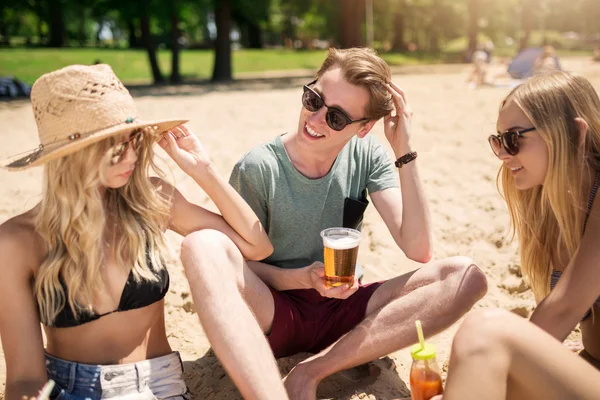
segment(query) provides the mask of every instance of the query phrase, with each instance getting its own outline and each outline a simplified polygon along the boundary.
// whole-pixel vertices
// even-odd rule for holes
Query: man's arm
[[[381,190],[373,190],[369,188],[370,196],[376,208],[383,219],[397,244],[409,258],[415,261],[424,263],[430,261],[432,254],[432,237],[429,211],[422,184],[418,174],[417,161],[413,160],[399,168],[400,188],[388,188]],[[389,115],[384,118],[385,135],[392,148],[397,159],[413,151],[410,142],[410,124],[412,117],[412,111],[406,102],[404,93],[397,85],[393,84],[388,85],[388,90],[392,95],[397,115]],[[383,156],[375,154],[373,160],[376,164],[389,166],[389,161],[384,161]],[[375,171],[379,174],[384,173]]]
[[[308,289],[312,288],[312,283],[310,279],[310,268],[313,266],[323,265],[320,263],[315,263],[310,266],[301,268],[289,269],[281,268],[261,262],[255,261],[248,261],[247,264],[250,269],[264,282],[269,286],[278,291],[297,289]]]
[[[352,286],[345,285],[329,288],[324,284],[324,267],[322,262],[315,262],[309,266],[295,269],[284,269],[260,262],[248,261],[247,265],[259,278],[269,286],[278,291],[298,289],[315,289],[324,297],[345,299],[354,294],[360,285],[356,276]]]
[[[432,240],[430,222],[430,216],[422,185],[418,176],[416,159],[399,170],[401,188],[390,188],[370,194],[373,204],[381,216],[397,244],[409,259],[423,263],[430,261],[432,254]]]

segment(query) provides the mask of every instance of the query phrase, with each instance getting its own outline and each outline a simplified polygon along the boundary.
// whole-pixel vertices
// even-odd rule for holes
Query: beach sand
[[[431,210],[434,238],[434,260],[461,254],[471,256],[488,277],[489,292],[474,308],[501,307],[527,317],[534,308],[533,296],[518,274],[519,261],[517,244],[508,242],[509,220],[505,205],[497,191],[495,181],[499,163],[490,151],[486,137],[494,132],[499,103],[508,91],[508,87],[485,87],[475,90],[469,89],[465,83],[470,68],[466,66],[463,70],[451,69],[447,73],[397,75],[394,80],[406,91],[408,100],[414,111],[412,142],[418,154],[419,169]],[[297,127],[303,79],[290,79],[271,84],[267,81],[221,85],[187,86],[165,89],[132,89],[141,118],[190,118],[189,127],[198,135],[219,171],[227,178],[235,162],[254,145]],[[240,396],[214,355],[199,323],[178,256],[181,237],[169,231],[167,235],[174,253],[168,265],[172,281],[166,300],[166,320],[168,337],[173,349],[179,351],[184,361],[187,382],[194,399],[236,399]],[[395,399],[408,396],[408,372],[411,362],[408,349],[403,349],[368,365],[330,377],[319,386],[318,397],[329,399]],[[375,208],[371,205],[366,212],[359,255],[367,282],[390,278],[422,266],[405,258],[395,243]],[[0,159],[35,147],[38,143],[30,101],[0,102]],[[0,171],[0,222],[33,207],[40,198],[42,168],[16,173]],[[213,210],[214,206],[203,191],[171,161],[160,162],[167,167],[167,175],[188,199]],[[593,64],[587,59],[562,60],[566,69],[583,73],[600,91],[600,64]],[[446,369],[453,337],[458,327],[459,323],[430,340],[438,347],[438,362]],[[308,354],[278,360],[283,375]],[[2,349],[0,347],[0,397],[3,397],[6,372]],[[380,121],[370,133],[387,144]],[[577,330],[571,337],[578,338]]]

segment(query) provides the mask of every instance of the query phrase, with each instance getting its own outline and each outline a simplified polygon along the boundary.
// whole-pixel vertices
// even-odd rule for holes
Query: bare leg
[[[445,391],[444,400],[495,399],[515,398],[532,399],[597,399],[600,392],[600,373],[579,357],[567,349],[557,340],[530,322],[504,310],[478,310],[467,317],[457,333],[453,345]]]
[[[200,321],[216,354],[245,399],[288,399],[271,350],[256,320],[238,290],[238,280],[245,278],[236,272],[244,262],[242,255],[232,241],[220,232],[212,230],[203,230],[189,235],[183,240],[181,257],[190,286],[193,298]],[[264,306],[268,308],[269,299],[263,296]],[[254,303],[260,302],[261,296],[253,296]],[[273,308],[273,300],[270,296],[271,313]],[[263,292],[269,289],[263,284]]]
[[[455,257],[428,264],[420,269],[388,281],[376,290],[368,303],[365,320],[334,344],[320,353],[298,364],[286,378],[285,383],[291,399],[315,399],[317,385],[324,378],[334,373],[375,359],[410,345],[418,340],[415,327],[415,319],[421,319],[426,335],[433,335],[449,327],[471,308],[473,304],[485,294],[487,287],[484,274],[467,257]]]

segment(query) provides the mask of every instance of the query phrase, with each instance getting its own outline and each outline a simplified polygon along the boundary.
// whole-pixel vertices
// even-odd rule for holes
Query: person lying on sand
[[[41,76],[32,87],[31,99],[41,145],[35,150],[5,162],[2,166],[15,171],[44,164],[44,191],[40,204],[0,225],[0,330],[7,368],[6,398],[10,400],[35,395],[50,377],[56,384],[50,398],[71,399],[129,398],[144,399],[189,399],[179,354],[171,350],[165,331],[164,298],[169,289],[169,275],[164,262],[168,249],[164,233],[168,228],[184,236],[197,230],[183,241],[182,258],[198,313],[210,341],[216,339],[214,349],[244,396],[263,399],[286,399],[286,393],[268,344],[232,279],[207,280],[200,270],[221,268],[232,257],[260,260],[272,253],[272,244],[254,213],[232,187],[216,172],[200,142],[179,120],[140,121],[132,97],[107,65],[71,66]],[[175,188],[159,178],[149,178],[151,170],[160,174],[153,161],[153,145],[158,142],[172,159],[205,190],[223,215],[216,214],[187,201]],[[197,238],[213,237],[211,249],[191,248]],[[234,339],[222,334],[221,328],[237,332]],[[45,349],[40,322],[48,339]],[[235,314],[237,318],[224,320],[221,316]]]
[[[254,148],[235,165],[229,181],[250,205],[267,231],[274,246],[274,253],[260,262],[238,259],[234,272],[241,292],[253,311],[276,357],[289,356],[303,351],[316,354],[297,365],[284,380],[291,399],[315,399],[317,385],[322,379],[336,372],[366,363],[416,342],[413,321],[420,318],[428,335],[437,333],[453,324],[487,292],[486,277],[469,257],[456,257],[429,263],[432,252],[430,218],[417,167],[416,154],[410,140],[412,112],[405,93],[392,80],[388,65],[370,49],[330,50],[315,79],[303,88],[301,109],[297,129]],[[362,216],[367,204],[366,191],[399,247],[410,259],[427,264],[421,268],[386,281],[362,284],[360,268],[347,284],[329,288],[324,274],[322,230],[333,227],[361,228]],[[384,146],[368,133],[380,118],[384,118],[385,135],[395,154],[397,169],[389,159]],[[214,279],[221,279],[222,270],[205,270]],[[195,247],[206,245],[199,240]]]
[[[498,134],[490,136],[489,140],[494,153],[502,163],[498,176],[499,188],[507,203],[513,228],[519,239],[521,252],[521,268],[524,276],[529,279],[538,304],[529,321],[507,311],[495,310],[481,310],[468,316],[458,331],[453,343],[444,400],[492,399],[598,399],[600,395],[600,285],[600,202],[595,200],[600,184],[600,99],[590,82],[581,76],[563,71],[534,77],[511,91],[502,103],[497,123]],[[584,349],[578,356],[561,344],[579,323]]]

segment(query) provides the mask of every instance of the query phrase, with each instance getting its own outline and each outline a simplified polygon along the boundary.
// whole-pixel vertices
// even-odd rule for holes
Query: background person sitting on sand
[[[347,202],[347,226],[360,229],[367,192],[398,246],[409,258],[424,263],[430,261],[432,252],[429,213],[417,167],[416,155],[410,141],[412,112],[404,92],[392,82],[389,66],[370,49],[330,50],[313,83],[308,83],[299,95],[302,106],[295,130],[254,148],[237,163],[229,180],[257,214],[274,245],[274,253],[262,262],[247,262],[237,256],[238,285],[266,335],[277,358],[301,352],[317,353],[296,366],[286,378],[288,393],[292,399],[315,399],[318,382],[331,374],[373,360],[416,342],[415,319],[420,318],[428,335],[438,333],[455,322],[486,292],[486,278],[469,257],[456,257],[429,263],[422,268],[383,282],[360,284],[357,275],[352,283],[329,289],[325,286],[321,229],[344,226],[344,209]],[[394,167],[384,147],[369,132],[380,118],[384,118],[385,135],[395,154],[399,168]],[[215,279],[220,279],[222,268],[204,271]],[[202,249],[210,245],[199,241],[193,246],[202,257]]]
[[[600,184],[600,100],[592,85],[583,76],[562,72],[556,72],[548,75],[533,77],[510,93],[502,104],[497,123],[498,135],[490,136],[490,142],[495,153],[502,162],[498,177],[501,191],[507,202],[513,226],[520,240],[522,273],[529,279],[538,304],[529,322],[507,311],[482,310],[468,316],[454,339],[444,400],[487,399],[598,399],[600,395],[600,304],[600,200],[595,200]],[[585,349],[578,356],[561,344],[579,322]]]
[[[136,107],[129,93],[107,65],[67,67],[40,77],[33,86],[31,98],[41,144],[38,149],[5,163],[5,167],[17,170],[44,164],[44,192],[41,202],[32,209],[7,221],[0,226],[0,331],[7,367],[6,398],[11,400],[36,394],[49,378],[57,382],[51,398],[70,399],[131,398],[142,399],[188,399],[179,354],[171,350],[165,331],[164,298],[169,288],[169,275],[163,261],[168,251],[164,233],[168,228],[183,235],[201,229],[220,233],[223,245],[210,248],[216,264],[202,267],[220,269],[224,256],[235,253],[250,259],[262,259],[271,253],[272,247],[256,216],[243,200],[214,169],[199,140],[179,120],[143,122],[137,118]],[[196,264],[186,263],[186,270],[200,319],[210,340],[222,336],[219,327],[226,327],[236,331],[235,341],[220,340],[213,348],[246,398],[263,399],[285,399],[286,393],[268,345],[232,280],[205,281],[195,270]],[[159,178],[149,178],[150,171],[155,170],[153,146],[163,133],[160,144],[182,169],[204,189],[222,213],[216,214],[189,202],[174,188]],[[215,320],[234,313],[237,319],[217,324]],[[189,252],[190,239],[183,241],[183,255]],[[40,321],[46,334],[47,346],[44,350]]]
[[[534,75],[547,73],[555,71],[560,70],[560,66],[557,59],[555,50],[553,46],[547,45],[543,47],[542,53],[535,59],[534,65]]]
[[[484,50],[482,45],[478,45],[476,50],[472,56],[472,66],[473,66],[467,82],[471,88],[476,88],[484,84],[486,79],[487,71],[489,62],[488,61],[488,54]]]

